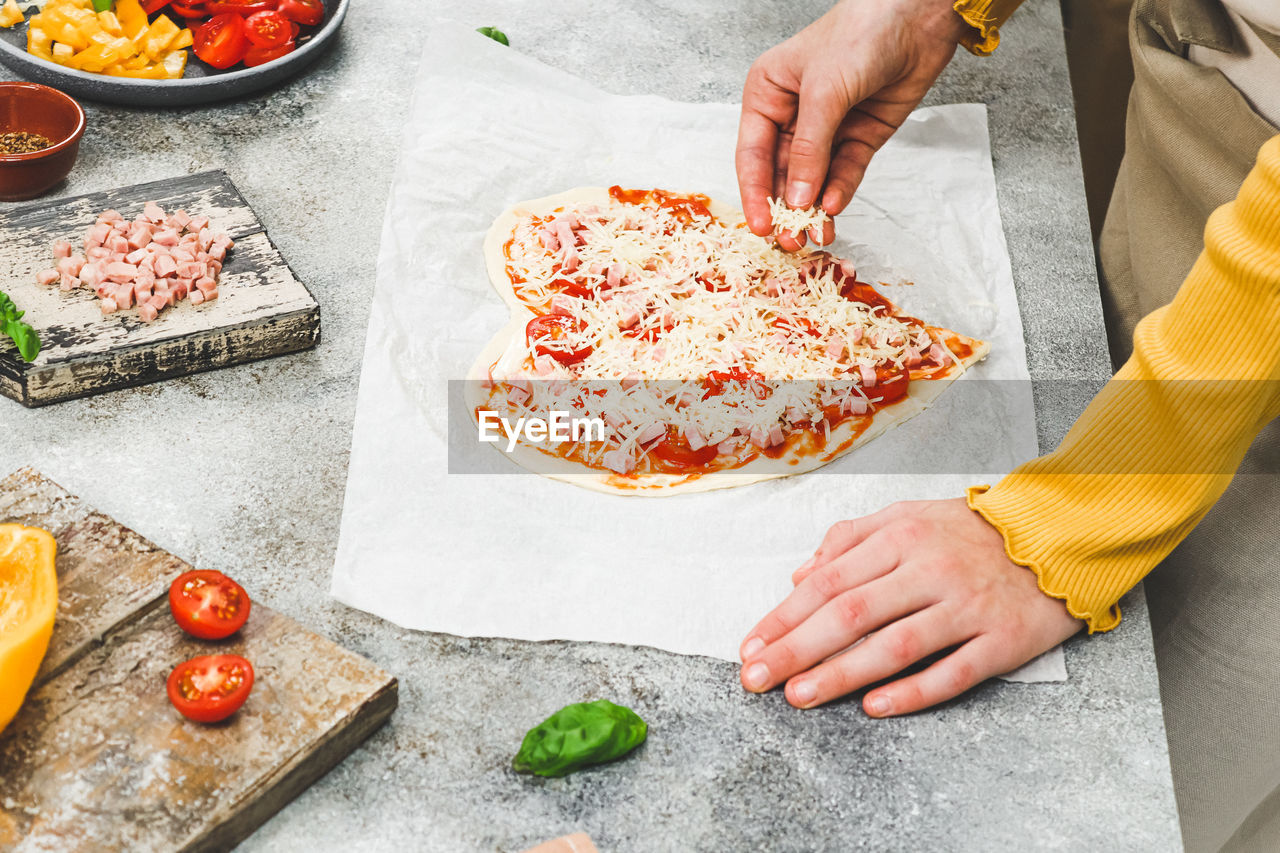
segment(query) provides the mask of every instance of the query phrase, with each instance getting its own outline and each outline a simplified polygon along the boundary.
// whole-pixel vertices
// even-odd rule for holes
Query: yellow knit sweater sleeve
[[[973,28],[973,33],[961,40],[961,44],[974,54],[981,56],[990,55],[999,44],[999,29],[1021,4],[1024,0],[955,0],[954,8],[964,21]]]
[[[1042,591],[1065,602],[1071,614],[1086,621],[1091,632],[1112,629],[1121,619],[1116,602],[1184,538],[1222,494],[1256,434],[1280,413],[1280,135],[1267,141],[1236,200],[1218,209],[1207,223],[1205,249],[1172,302],[1143,319],[1134,333],[1134,354],[1085,410],[1057,451],[1019,467],[996,486],[969,489],[969,505],[1002,531],[1010,558],[1036,572]]]

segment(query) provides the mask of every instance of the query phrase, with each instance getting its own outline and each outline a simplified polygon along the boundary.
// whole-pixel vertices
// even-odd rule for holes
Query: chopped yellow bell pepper
[[[115,13],[119,20],[125,36],[134,39],[147,29],[148,23],[147,17],[138,0],[116,0],[115,7]]]
[[[14,524],[0,525],[0,730],[4,729],[17,713],[38,671],[47,649],[52,632],[58,603],[57,581],[55,564],[56,544],[52,536],[45,531]]]
[[[97,16],[102,27],[106,32],[114,36],[120,36],[124,35],[122,26],[118,17],[112,11],[100,11]]]
[[[155,61],[159,59],[178,35],[179,29],[169,17],[160,14],[152,23],[145,33],[140,36],[138,40],[142,52]]]
[[[147,79],[178,79],[184,74],[188,56],[186,49],[193,45],[193,33],[188,29],[180,29],[169,16],[159,15],[151,23],[138,0],[116,0],[114,11],[94,12],[91,0],[46,0],[44,7],[28,21],[28,52],[41,58],[84,71]],[[7,4],[18,0],[2,0]]]
[[[166,74],[167,79],[181,79],[185,71],[185,67],[188,60],[188,54],[186,50],[178,49],[166,54],[162,64]]]
[[[2,8],[0,6],[0,27],[5,28],[9,28],[23,21],[24,17],[22,12],[15,0],[6,0]]]

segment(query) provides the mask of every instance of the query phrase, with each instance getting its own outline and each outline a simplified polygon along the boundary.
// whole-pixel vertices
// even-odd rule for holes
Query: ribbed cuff
[[[972,29],[959,43],[973,54],[979,56],[987,56],[994,52],[1000,41],[999,29],[1019,6],[1023,0],[956,0],[953,8]]]

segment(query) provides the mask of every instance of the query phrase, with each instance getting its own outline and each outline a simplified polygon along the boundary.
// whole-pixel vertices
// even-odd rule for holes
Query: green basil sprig
[[[513,767],[517,772],[549,777],[560,777],[588,766],[621,758],[645,741],[647,733],[647,724],[631,709],[603,700],[568,705],[528,732],[513,762]]]
[[[495,27],[487,26],[477,28],[477,32],[506,46],[509,46],[509,41],[507,36],[500,30]]]
[[[39,338],[32,326],[20,321],[25,313],[17,309],[11,298],[0,291],[0,333],[8,336],[15,343],[22,358],[27,362],[33,361],[38,355],[41,345]]]

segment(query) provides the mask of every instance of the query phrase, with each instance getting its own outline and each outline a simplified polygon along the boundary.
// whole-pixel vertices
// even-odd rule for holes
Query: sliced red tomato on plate
[[[229,14],[234,14],[245,17],[264,11],[276,10],[278,0],[207,0],[208,13],[212,15]]]
[[[255,67],[285,56],[297,48],[295,40],[291,39],[276,47],[266,48],[250,47],[245,56],[243,61],[246,67]]]
[[[318,26],[323,20],[325,10],[322,0],[279,0],[279,11],[287,18],[304,26]]]
[[[240,585],[220,572],[209,570],[193,570],[180,575],[171,584],[169,592],[169,604],[175,620],[184,631],[197,638],[211,640],[225,638],[239,630],[248,619],[251,607],[250,597]]]
[[[178,15],[189,21],[196,19],[202,19],[208,14],[204,0],[195,0],[195,2],[187,3],[178,2],[175,0],[170,5],[171,10]]]
[[[211,655],[193,658],[176,666],[167,679],[167,694],[174,707],[187,718],[196,722],[211,723],[222,721],[241,708],[251,691],[254,683],[254,670],[249,661],[237,655]]]
[[[568,341],[569,335],[582,332],[582,323],[575,318],[560,314],[549,314],[535,317],[526,324],[526,339],[537,355],[548,355],[565,365],[571,365],[585,360],[593,351],[593,347],[584,343],[575,346]]]
[[[244,19],[236,14],[223,13],[215,15],[195,31],[193,49],[198,58],[215,68],[226,69],[239,62],[245,57],[250,45],[246,32]]]
[[[246,34],[252,47],[267,49],[280,47],[293,38],[292,22],[274,10],[269,10],[256,13],[245,19]]]

